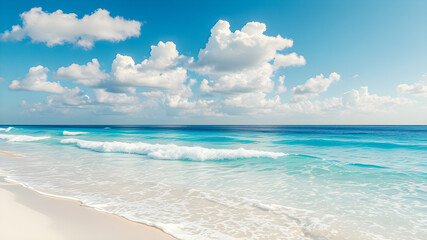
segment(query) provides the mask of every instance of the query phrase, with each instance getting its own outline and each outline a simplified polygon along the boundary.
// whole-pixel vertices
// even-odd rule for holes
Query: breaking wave
[[[0,131],[10,132],[9,131],[14,127],[10,127],[6,128],[0,128]]]
[[[12,142],[21,142],[32,141],[36,141],[41,140],[48,139],[51,137],[49,136],[42,136],[38,137],[26,135],[14,135],[4,134],[0,134],[0,139],[4,139],[9,141]]]
[[[63,135],[66,136],[71,136],[85,134],[88,132],[77,132],[63,131]]]
[[[78,147],[101,152],[113,152],[130,153],[147,155],[148,157],[156,159],[174,160],[181,159],[186,159],[198,161],[211,160],[217,160],[232,159],[262,157],[275,158],[287,155],[288,154],[277,152],[273,152],[253,150],[248,150],[243,148],[235,149],[213,149],[196,146],[192,147],[186,146],[178,146],[174,144],[151,144],[140,142],[130,143],[113,141],[115,142],[105,142],[81,140],[72,138],[61,140],[61,143],[66,144],[76,144]]]

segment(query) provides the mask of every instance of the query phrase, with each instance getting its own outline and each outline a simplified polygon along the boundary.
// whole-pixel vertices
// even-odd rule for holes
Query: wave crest
[[[253,150],[248,150],[243,148],[235,149],[213,149],[196,146],[192,147],[184,146],[178,146],[174,144],[151,144],[140,142],[130,143],[113,141],[115,142],[108,142],[90,141],[71,138],[62,140],[61,143],[66,144],[76,144],[78,147],[101,152],[116,152],[140,154],[146,155],[151,158],[158,159],[173,160],[182,159],[186,159],[198,161],[213,160],[236,159],[240,158],[267,157],[276,159],[278,157],[285,156],[285,153]]]
[[[75,132],[67,131],[63,131],[63,133],[61,133],[65,136],[71,136],[85,134],[88,132]]]
[[[0,128],[0,131],[10,132],[9,131],[14,127],[10,127],[6,128]]]
[[[0,139],[4,139],[9,141],[12,142],[21,142],[32,141],[36,141],[41,140],[48,139],[51,137],[49,136],[42,136],[38,137],[26,135],[14,135],[4,134],[0,134]]]

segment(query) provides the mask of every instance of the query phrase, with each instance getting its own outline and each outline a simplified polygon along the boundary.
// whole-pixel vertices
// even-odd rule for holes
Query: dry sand
[[[19,185],[5,181],[4,177],[0,177],[0,239],[17,240],[105,240],[131,240],[135,239],[144,240],[171,240],[176,239],[171,236],[154,227],[134,222],[113,214],[98,211],[92,208],[81,206],[79,201],[62,198],[57,198],[44,195]],[[18,157],[18,154],[14,154],[1,152],[2,154],[11,157]]]

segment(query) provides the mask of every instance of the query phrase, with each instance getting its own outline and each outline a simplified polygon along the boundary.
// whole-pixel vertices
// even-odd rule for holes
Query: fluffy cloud
[[[114,93],[108,92],[103,89],[95,89],[93,90],[95,97],[96,102],[101,108],[105,108],[108,110],[113,112],[126,113],[131,113],[140,112],[144,107],[144,105],[139,103],[139,98],[136,96],[129,96],[124,93]]]
[[[427,73],[423,75],[420,81],[415,83],[411,85],[405,84],[401,84],[397,86],[397,90],[402,93],[411,94],[417,96],[427,97]]]
[[[47,105],[50,106],[60,107],[67,106],[75,106],[80,108],[84,106],[85,105],[90,104],[90,96],[86,95],[84,91],[80,90],[80,88],[76,87],[71,89],[67,88],[64,88],[64,90],[61,94],[57,94],[49,96],[46,99]]]
[[[93,90],[95,97],[95,98],[98,103],[109,104],[134,104],[138,102],[138,98],[134,96],[129,96],[123,93],[111,93],[106,91],[102,89],[95,89]]]
[[[232,94],[245,93],[259,91],[267,92],[271,92],[274,86],[274,82],[270,79],[273,72],[273,69],[271,65],[267,63],[265,63],[257,68],[235,73],[221,74],[215,75],[211,75],[211,80],[204,79],[201,84],[200,89],[204,92],[217,92],[227,94]]]
[[[294,41],[283,38],[279,35],[276,37],[267,36],[263,34],[266,30],[266,24],[255,22],[248,22],[240,31],[230,32],[230,25],[227,21],[219,20],[211,30],[211,35],[205,49],[201,49],[198,56],[197,66],[200,67],[199,71],[207,73],[214,72],[233,72],[258,66],[273,59],[276,55],[276,51],[281,50],[288,47],[292,47]]]
[[[266,94],[261,92],[255,92],[251,93],[246,93],[231,97],[224,100],[224,105],[227,106],[245,108],[273,108],[279,105],[280,103],[280,97],[276,96],[271,99],[266,99]]]
[[[88,49],[92,48],[95,41],[104,40],[114,42],[122,41],[131,37],[138,37],[140,34],[141,23],[134,20],[126,20],[121,17],[111,17],[109,11],[100,8],[90,15],[86,15],[80,19],[73,13],[64,13],[60,10],[50,13],[44,11],[39,7],[33,8],[29,11],[21,14],[22,26],[18,25],[13,26],[11,31],[5,31],[1,36],[3,40],[21,40],[28,36],[34,42],[42,42],[51,47],[57,45],[62,45],[66,43],[71,43],[83,48]]]
[[[112,75],[114,78],[114,82],[110,83],[122,86],[144,87],[148,88],[172,90],[180,88],[184,84],[187,79],[187,70],[184,68],[179,66],[180,62],[186,58],[181,56],[176,49],[176,45],[172,42],[159,42],[157,46],[151,46],[151,56],[139,64],[135,64],[134,60],[131,57],[118,54],[112,64]]]
[[[196,82],[196,79],[191,79],[187,85],[182,85],[179,89],[158,91],[144,92],[139,94],[150,101],[151,105],[163,105],[170,114],[178,116],[196,115],[203,116],[221,116],[222,114],[218,112],[214,104],[214,100],[198,99],[191,99],[194,97],[191,88]]]
[[[393,106],[408,104],[413,102],[405,98],[394,98],[390,96],[379,96],[376,94],[370,94],[366,86],[359,89],[353,89],[345,93],[340,97],[333,97],[320,100],[306,100],[295,102],[282,104],[277,108],[282,111],[302,113],[316,113],[318,114],[333,111],[349,113],[360,112],[384,112]]]
[[[59,112],[66,113],[70,111],[70,109],[83,109],[91,107],[90,97],[77,87],[70,89],[65,87],[62,93],[51,95],[46,97],[46,99],[42,102],[38,102],[33,104],[22,101],[21,105],[26,111],[33,112]]]
[[[282,112],[291,112],[309,114],[317,114],[329,111],[338,110],[343,110],[342,99],[343,98],[333,97],[332,98],[328,98],[323,100],[308,100],[290,103],[285,103],[279,106],[278,109]]]
[[[276,53],[286,48],[292,47],[293,41],[289,39],[283,38],[279,35],[275,37],[264,35],[266,28],[266,24],[255,22],[249,22],[240,30],[233,32],[230,29],[230,25],[227,21],[219,20],[211,30],[211,35],[205,48],[200,50],[198,57],[198,61],[192,65],[192,69],[201,74],[206,75],[210,78],[202,81],[201,90],[205,92],[216,92],[232,94],[237,93],[244,93],[261,91],[266,92],[272,91],[274,84],[271,77],[275,69],[271,63],[277,56],[282,57],[283,55]]]
[[[55,74],[56,79],[57,78],[71,80],[75,80],[75,83],[83,85],[89,87],[94,87],[99,85],[103,79],[105,79],[109,76],[105,72],[100,70],[100,65],[97,59],[92,59],[92,62],[89,62],[85,65],[73,64],[67,67],[63,67],[59,68]]]
[[[295,53],[285,55],[279,54],[278,53],[275,57],[274,62],[273,64],[275,69],[277,69],[281,67],[296,66],[302,66],[306,64],[306,61],[304,57],[303,56],[299,56]]]
[[[296,102],[300,101],[309,100],[307,99],[313,98],[319,95],[319,93],[324,92],[329,88],[330,84],[336,81],[340,80],[340,75],[334,72],[330,74],[328,78],[324,77],[324,75],[322,74],[318,75],[314,78],[311,78],[307,80],[304,84],[296,86],[297,87],[292,88],[293,99],[292,100]]]
[[[60,93],[64,92],[64,88],[57,82],[47,82],[47,73],[49,69],[40,65],[35,67],[31,67],[25,78],[21,81],[13,80],[9,86],[10,91],[11,90],[34,91],[40,91],[54,93]]]
[[[278,80],[279,84],[277,88],[277,91],[275,92],[279,93],[283,93],[287,91],[287,87],[285,86],[284,85],[285,76],[280,76]]]
[[[345,93],[342,98],[342,102],[343,106],[347,109],[357,109],[361,111],[367,112],[371,112],[380,111],[382,108],[394,105],[409,104],[411,101],[405,98],[393,98],[390,96],[379,96],[375,94],[369,94],[368,87],[364,86],[357,90],[354,89]]]

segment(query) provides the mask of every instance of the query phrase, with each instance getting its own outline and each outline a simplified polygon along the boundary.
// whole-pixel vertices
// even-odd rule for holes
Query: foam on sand
[[[63,135],[66,136],[71,136],[85,134],[88,132],[75,132],[67,131],[63,131]]]
[[[141,154],[146,155],[151,158],[158,159],[176,160],[177,159],[186,159],[198,161],[211,160],[217,160],[260,157],[267,157],[276,159],[278,157],[285,156],[285,153],[252,150],[248,150],[243,148],[235,149],[213,149],[196,146],[192,147],[184,146],[178,146],[174,144],[151,144],[140,142],[130,143],[113,141],[115,142],[108,142],[90,141],[71,138],[62,140],[61,143],[66,144],[76,144],[78,147],[101,152],[115,152]]]
[[[49,136],[42,136],[38,137],[26,135],[16,135],[4,134],[0,134],[0,139],[4,139],[9,141],[12,142],[18,142],[35,141],[48,139],[51,137]]]

